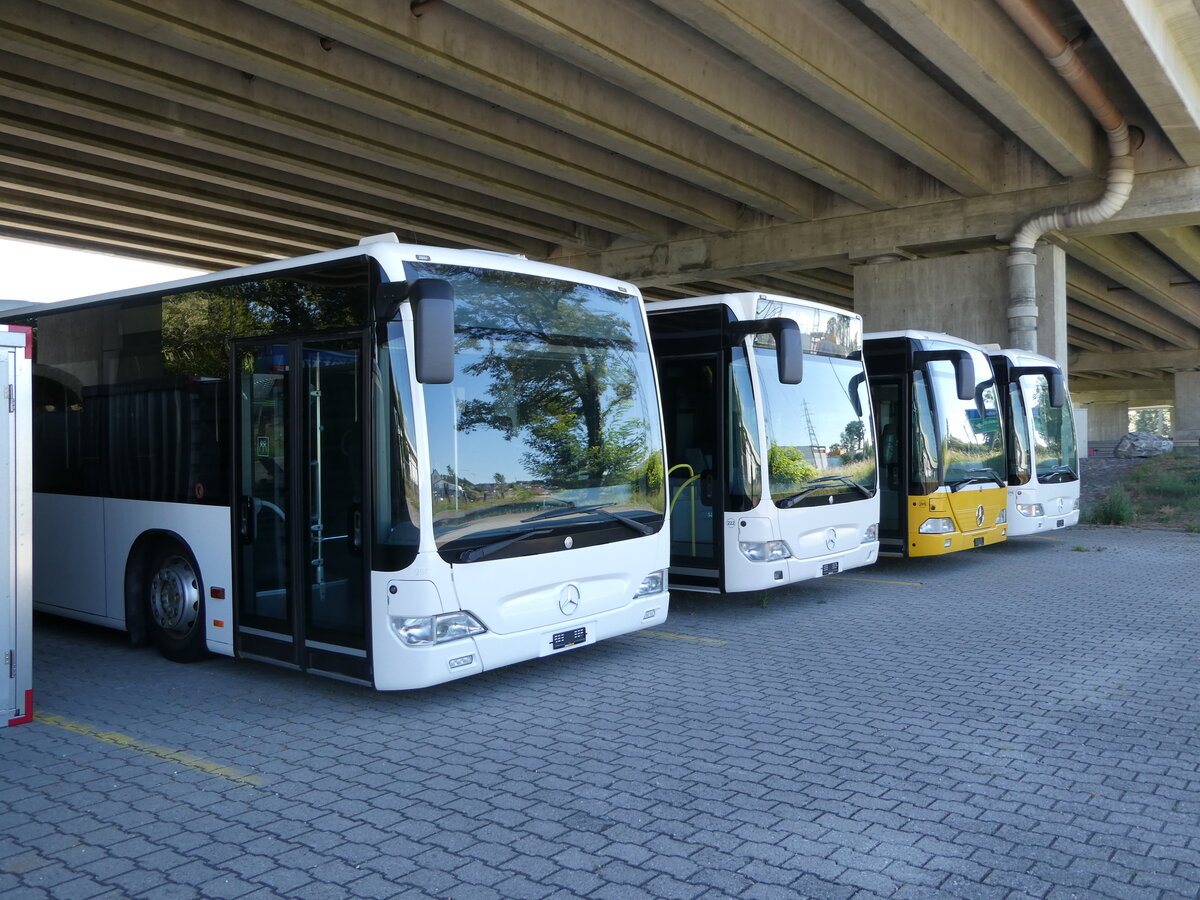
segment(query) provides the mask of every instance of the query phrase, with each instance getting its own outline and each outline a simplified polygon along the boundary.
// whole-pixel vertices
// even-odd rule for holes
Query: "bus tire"
[[[174,541],[163,541],[151,556],[147,570],[145,594],[150,628],[155,643],[161,655],[174,662],[196,662],[207,654],[205,635],[205,615],[202,584],[197,566],[187,549]]]

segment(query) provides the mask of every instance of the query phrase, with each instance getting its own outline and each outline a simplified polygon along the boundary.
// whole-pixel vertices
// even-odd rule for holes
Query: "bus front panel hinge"
[[[11,413],[15,413],[16,401],[14,385],[10,384],[5,386],[5,395],[8,401],[8,411]]]
[[[5,652],[4,661],[5,666],[8,670],[10,679],[15,679],[15,664],[16,658],[14,650],[9,650]]]

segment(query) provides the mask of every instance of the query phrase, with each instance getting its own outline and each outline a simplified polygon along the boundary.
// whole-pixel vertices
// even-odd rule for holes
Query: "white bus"
[[[1061,368],[1054,360],[1028,351],[1009,349],[991,352],[991,358],[1001,396],[1007,441],[1008,525],[1010,536],[1028,535],[1069,527],[1078,523],[1080,486],[1073,410]]]
[[[671,510],[671,582],[674,587],[709,593],[763,590],[871,564],[877,558],[879,509],[870,397],[861,357],[862,325],[858,315],[811,301],[757,293],[742,293],[651,303],[647,308],[659,371],[668,449],[668,476]]]
[[[9,313],[35,331],[35,604],[41,610],[128,630],[136,643],[152,639],[167,657],[185,662],[209,652],[262,660],[390,690],[427,686],[661,623],[667,615],[668,544],[661,417],[640,292],[629,284],[503,254],[403,245],[387,234],[347,249]]]

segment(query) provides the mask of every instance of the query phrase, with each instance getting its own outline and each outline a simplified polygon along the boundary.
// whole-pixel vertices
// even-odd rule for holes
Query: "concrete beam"
[[[195,268],[206,271],[213,271],[229,267],[232,263],[217,262],[196,256],[186,250],[175,250],[157,245],[125,248],[120,243],[108,243],[90,236],[63,234],[52,234],[37,225],[31,226],[0,222],[0,237],[92,252],[110,252],[126,257]],[[235,264],[244,265],[254,260]]]
[[[544,210],[617,234],[641,233],[645,239],[677,233],[677,223],[601,193],[556,180],[538,170],[535,155],[525,154],[521,166],[507,160],[498,137],[476,141],[476,149],[463,149],[472,136],[457,133],[458,144],[426,136],[409,123],[406,127],[257,77],[248,78],[244,70],[176,50],[168,46],[29,0],[9,0],[0,6],[0,49],[25,58],[6,61],[3,70],[10,96],[55,107],[50,88],[55,85],[73,94],[66,111],[101,118],[114,106],[132,109],[150,119],[154,110],[177,132],[188,125],[220,137],[222,155],[237,155],[241,144],[280,145],[292,156],[309,162],[335,154],[353,172],[362,160],[477,193],[477,198],[463,211],[486,213],[490,197],[524,205],[535,219]],[[398,72],[393,86],[398,93],[388,101],[419,119],[433,115],[405,97],[426,97],[431,90],[426,80]],[[480,110],[456,108],[443,116],[480,112],[483,127],[493,124]],[[572,245],[576,241],[567,230],[554,242]],[[552,152],[556,144],[548,138],[540,154]],[[576,148],[559,147],[569,158]],[[531,144],[543,136],[528,134]],[[150,125],[135,123],[134,131]],[[270,32],[269,23],[257,26]]]
[[[1069,313],[1067,338],[1068,350],[1068,357],[1071,353],[1084,351],[1097,352],[1108,352],[1116,346],[1110,341],[1081,332],[1078,328],[1073,327],[1073,318]]]
[[[1187,165],[1200,165],[1200,11],[1191,0],[1156,0],[1152,4],[1140,0],[1074,0],[1077,6]]]
[[[14,176],[0,171],[0,209],[16,210],[65,220],[69,218],[82,225],[120,228],[123,232],[144,237],[167,234],[186,244],[188,235],[200,233],[202,246],[225,252],[243,251],[268,258],[284,258],[304,252],[318,252],[330,248],[330,237],[318,238],[309,231],[262,230],[236,215],[213,216],[210,210],[181,200],[163,200],[145,196],[132,213],[127,194],[90,185],[85,195],[78,179],[55,179],[25,171]]]
[[[793,6],[772,0],[746,0],[732,5],[720,0],[652,0],[656,4],[718,44],[734,52],[783,84],[838,115],[841,119],[967,197],[993,191],[1004,145],[1000,136],[836,0],[810,0]]]
[[[1143,243],[1130,234],[1077,238],[1063,244],[1071,257],[1102,273],[1140,296],[1150,300],[1170,313],[1195,327],[1200,328],[1200,286],[1170,263],[1153,254],[1147,253]]]
[[[1168,369],[1177,371],[1200,370],[1200,349],[1188,350],[1161,350],[1149,351],[1127,350],[1104,353],[1082,353],[1071,358],[1070,369],[1073,373],[1078,372],[1113,370],[1118,371],[1131,371],[1141,369]]]
[[[232,142],[203,123],[183,135],[165,119],[148,119],[144,110],[122,112],[113,107],[105,113],[105,119],[119,123],[124,129],[99,122],[87,122],[85,134],[71,125],[71,118],[46,107],[35,120],[26,106],[0,97],[0,110],[7,132],[35,142],[100,156],[113,163],[241,190],[254,196],[292,202],[317,214],[327,213],[353,221],[386,223],[384,230],[409,231],[453,244],[474,238],[479,247],[536,254],[548,252],[548,244],[514,238],[497,238],[497,232],[477,227],[471,220],[442,214],[446,199],[430,198],[432,209],[416,206],[429,195],[429,183],[409,187],[401,174],[394,183],[376,178],[370,163],[360,162],[357,171],[333,166],[333,155],[315,150],[318,160],[306,160],[296,154],[297,147],[275,153],[246,139]],[[231,146],[235,159],[212,151]],[[274,170],[259,168],[268,161],[276,163]],[[326,169],[317,165],[320,160],[332,163]],[[221,158],[221,166],[203,159]],[[0,85],[7,78],[0,67]],[[366,233],[378,233],[378,225]]]
[[[1008,238],[1031,212],[1098,196],[1102,188],[1097,183],[1074,183],[909,207],[902,209],[825,218],[813,222],[745,229],[733,234],[683,238],[667,242],[628,246],[595,253],[556,255],[554,262],[631,280],[643,285],[673,284],[726,274],[741,275],[839,265],[906,247],[928,250],[942,244],[991,246]],[[1135,175],[1133,194],[1126,206],[1102,226],[1071,230],[1070,234],[1119,233],[1158,225],[1194,224],[1200,221],[1200,167]]]
[[[326,144],[304,142],[246,126],[236,128],[214,116],[58,69],[26,63],[21,67],[31,77],[25,78],[12,74],[0,52],[0,86],[8,96],[45,109],[89,117],[86,134],[90,136],[108,126],[123,132],[132,143],[144,135],[222,160],[229,160],[296,176],[332,191],[342,190],[365,195],[380,204],[394,204],[397,210],[425,210],[430,221],[443,212],[468,225],[467,232],[483,234],[491,247],[499,235],[514,234],[537,238],[543,245],[577,245],[581,236],[588,245],[602,242],[602,237],[562,218],[550,217],[537,206],[504,203],[448,183],[438,183],[386,165],[396,157],[394,148],[355,155],[353,146],[331,151]],[[462,233],[437,231],[455,244],[468,238]],[[39,124],[27,121],[23,132],[34,135]],[[554,204],[564,212],[579,212],[566,204]],[[487,224],[491,230],[475,229],[469,223]]]
[[[1114,288],[1110,281],[1083,264],[1068,265],[1067,282],[1068,297],[1103,313],[1124,324],[1132,337],[1137,338],[1137,330],[1159,338],[1173,346],[1188,349],[1200,346],[1200,330],[1180,320],[1159,307],[1125,289]]]
[[[1200,282],[1200,229],[1193,227],[1181,227],[1145,231],[1141,232],[1140,236],[1187,274]]]
[[[1094,386],[1091,383],[1078,387],[1072,382],[1070,386],[1072,400],[1078,404],[1093,409],[1100,404],[1120,404],[1126,407],[1171,404],[1174,398],[1171,381],[1164,379],[1105,379]],[[1119,433],[1114,439],[1118,439],[1129,431],[1127,426],[1125,431]],[[1089,417],[1089,429],[1091,424]]]
[[[1087,110],[1031,43],[993,2],[946,2],[942,0],[862,0],[880,18],[1054,168],[1065,176],[1081,176],[1102,171],[1107,159],[1097,127]]]
[[[67,184],[70,195],[85,204],[91,201],[86,191],[96,187],[111,190],[123,209],[143,209],[146,203],[162,202],[172,206],[188,206],[215,221],[238,219],[257,224],[257,234],[288,233],[291,246],[328,249],[331,237],[351,244],[363,236],[370,220],[364,215],[358,228],[345,217],[322,216],[310,206],[286,206],[257,194],[227,191],[197,178],[179,176],[162,179],[160,171],[110,166],[110,160],[44,146],[25,145],[10,134],[7,146],[0,149],[0,164],[11,167],[22,183],[27,183],[31,172],[48,177],[52,192],[58,183]]]
[[[165,241],[159,233],[148,239],[126,232],[122,227],[92,226],[81,225],[68,215],[60,218],[31,214],[18,210],[0,208],[0,234],[37,242],[75,246],[94,251],[109,248],[113,253],[159,259],[181,265],[187,265],[212,271],[266,261],[265,257],[243,251],[231,252],[201,243]]]
[[[572,157],[547,159],[544,170],[568,181],[581,177],[612,182],[594,188],[633,202],[634,188],[645,198],[639,202],[665,216],[681,218],[695,227],[711,230],[719,223],[731,228],[739,222],[738,204],[785,221],[800,221],[813,217],[813,183],[789,170],[768,162],[692,123],[662,113],[662,109],[493,26],[485,15],[479,19],[447,3],[431,6],[419,17],[397,11],[395,0],[357,0],[352,4],[315,0],[246,0],[250,5],[336,42],[327,59],[362,52],[401,69],[420,72],[435,92],[444,85],[585,142]],[[603,148],[609,158],[599,158],[595,148]],[[208,8],[196,13],[207,19]],[[625,161],[635,160],[644,170]]]
[[[1068,323],[1073,327],[1104,338],[1111,344],[1118,344],[1131,349],[1147,350],[1154,349],[1157,345],[1154,339],[1137,330],[1130,329],[1126,322],[1101,312],[1083,302],[1075,302],[1068,307]],[[1075,294],[1070,284],[1070,267],[1068,267],[1068,296],[1072,298]]]
[[[678,27],[678,21],[658,9],[634,0],[608,0],[604,4],[580,3],[575,0],[540,0],[535,4],[511,0],[456,0],[455,5],[516,35],[599,77],[807,178],[869,209],[882,209],[936,197],[935,181],[917,176],[920,172],[888,149],[863,139],[855,130],[814,103],[766,77],[725,48]]]

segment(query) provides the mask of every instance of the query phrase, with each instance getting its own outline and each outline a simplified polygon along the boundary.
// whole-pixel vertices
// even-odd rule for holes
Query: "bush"
[[[1106,493],[1096,506],[1091,517],[1095,524],[1116,525],[1125,525],[1131,523],[1135,516],[1135,508],[1132,500],[1124,488],[1119,485]]]

